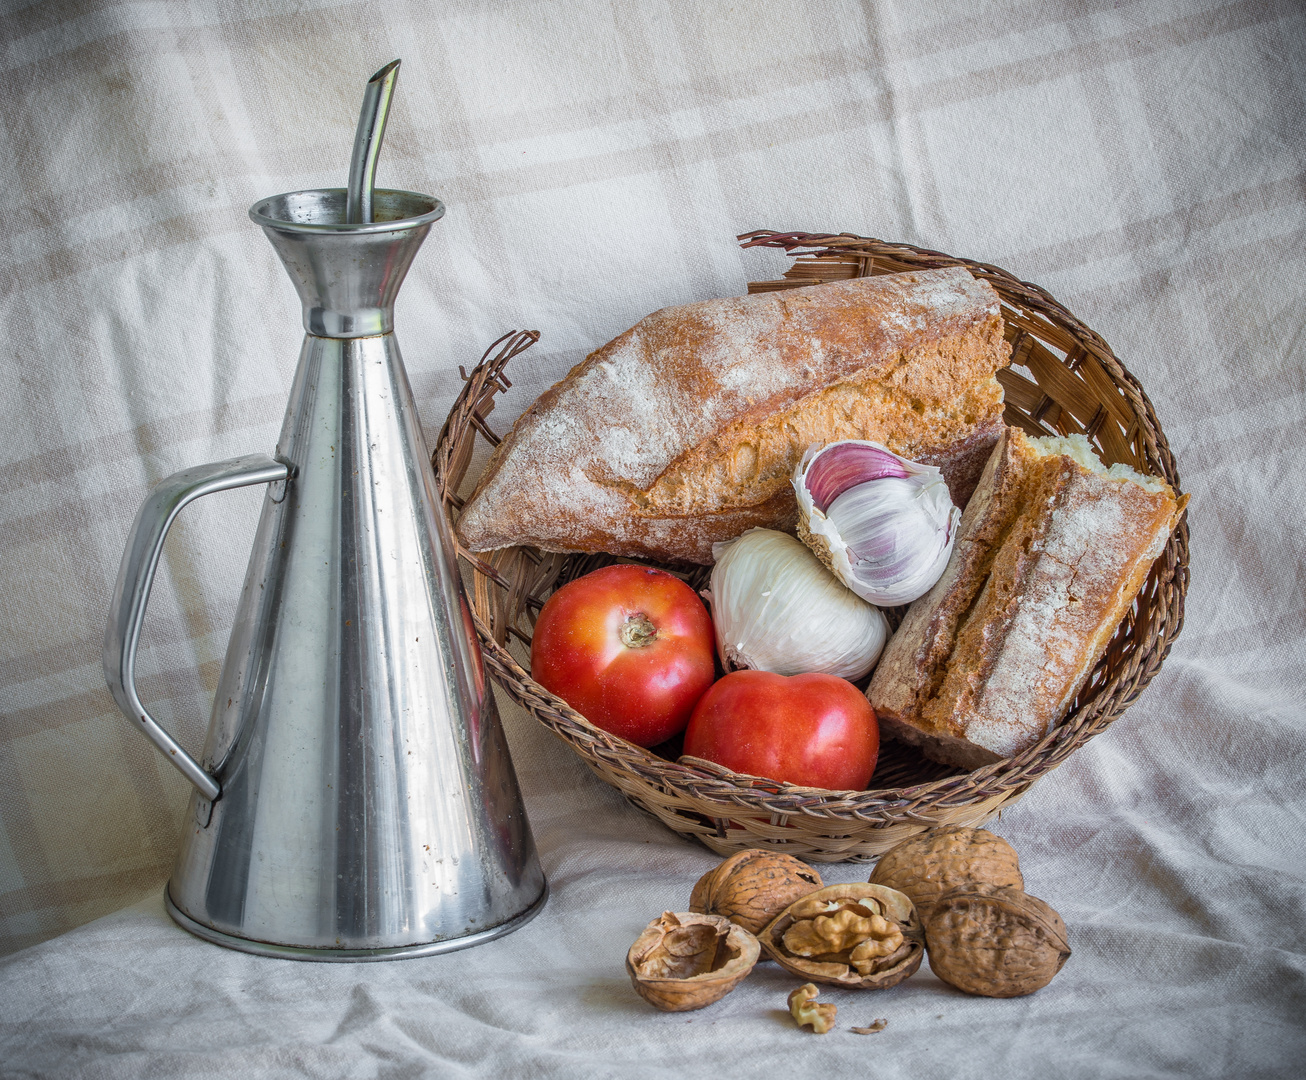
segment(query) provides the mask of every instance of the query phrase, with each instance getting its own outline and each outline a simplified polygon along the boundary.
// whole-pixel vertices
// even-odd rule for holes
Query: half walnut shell
[[[947,826],[924,831],[896,845],[881,857],[870,876],[870,881],[905,893],[915,904],[923,922],[927,923],[934,905],[944,894],[968,884],[983,884],[1024,889],[1017,854],[1008,842],[988,830],[962,826]]]
[[[649,924],[627,953],[626,967],[635,989],[646,1000],[663,1011],[688,1011],[705,1007],[724,996],[749,974],[759,959],[760,951],[758,940],[754,935],[719,915],[666,912]]]
[[[757,849],[748,849],[731,856],[701,878],[694,888],[690,900],[690,911],[721,915],[757,935],[777,915],[794,901],[822,887],[823,883],[818,871],[793,856]]]
[[[940,979],[968,993],[993,997],[1014,997],[1029,994],[1049,983],[1070,955],[1064,921],[1050,905],[1015,888],[969,884],[944,895],[935,906],[926,927],[931,969]]]
[[[898,984],[919,969],[924,953],[924,931],[915,908],[908,896],[887,887],[868,883],[828,886],[799,899],[784,910],[764,930],[760,938],[763,950],[786,970],[806,980],[855,989],[885,989]]]

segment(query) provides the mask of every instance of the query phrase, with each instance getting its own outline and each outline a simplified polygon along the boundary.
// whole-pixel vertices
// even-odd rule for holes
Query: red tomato
[[[633,565],[616,565],[599,569],[560,588],[547,600],[536,623],[531,650],[531,676],[599,727],[645,748],[662,742],[683,731],[695,704],[714,680],[714,637],[711,620],[703,601],[688,585],[665,571]]]
[[[876,715],[863,694],[849,681],[828,674],[804,674],[788,677],[760,671],[742,670],[725,675],[699,700],[686,731],[684,753],[720,764],[730,769],[793,784],[837,790],[862,790],[867,787],[878,757],[879,731]]]

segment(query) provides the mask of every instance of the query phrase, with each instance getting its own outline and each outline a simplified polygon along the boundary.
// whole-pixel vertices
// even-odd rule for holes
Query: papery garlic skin
[[[709,590],[704,593],[711,607],[719,654],[727,671],[743,667],[787,676],[806,673],[825,673],[856,681],[872,670],[887,640],[890,628],[883,613],[845,588],[800,540],[773,530],[753,528],[734,541],[713,545],[715,561]]]
[[[849,440],[809,449],[795,470],[793,481],[800,513],[799,536],[850,590],[871,603],[887,607],[909,603],[928,591],[942,575],[954,545],[962,512],[953,505],[940,469],[904,459],[877,442]]]

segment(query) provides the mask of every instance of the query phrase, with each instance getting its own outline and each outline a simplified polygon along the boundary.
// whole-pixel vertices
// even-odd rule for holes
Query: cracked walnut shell
[[[752,934],[719,915],[665,912],[647,926],[628,951],[626,967],[635,989],[646,1000],[663,1011],[689,1011],[709,1005],[727,994],[748,975],[758,960],[760,952],[758,941]]]
[[[1014,997],[1029,994],[1049,983],[1070,955],[1064,922],[1050,905],[1015,888],[969,884],[944,895],[935,906],[925,928],[931,968],[939,978],[968,993],[993,997]]]
[[[883,886],[868,883],[828,886],[799,899],[784,910],[764,930],[760,938],[763,950],[789,972],[811,981],[858,989],[888,989],[918,970],[924,953],[924,935],[918,914],[908,896]]]
[[[906,894],[916,906],[923,921],[927,922],[935,904],[944,894],[968,884],[983,884],[1024,889],[1016,852],[1004,839],[984,829],[959,826],[946,826],[925,831],[898,844],[883,855],[877,863],[869,880]]]
[[[759,849],[748,849],[731,856],[701,878],[695,886],[690,899],[690,911],[721,915],[757,935],[783,909],[801,897],[822,887],[824,883],[816,870],[792,856]]]

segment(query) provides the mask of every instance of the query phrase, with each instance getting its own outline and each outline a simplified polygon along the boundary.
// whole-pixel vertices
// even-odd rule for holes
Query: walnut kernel
[[[874,967],[874,960],[892,955],[903,945],[903,935],[897,924],[861,904],[855,903],[837,907],[831,914],[815,913],[809,918],[795,912],[796,920],[783,935],[783,944],[794,956],[815,957],[848,951],[850,964],[863,974],[868,974]],[[793,906],[801,910],[801,903]]]
[[[810,1026],[815,1034],[824,1034],[832,1030],[837,1009],[834,1003],[818,1003],[814,1000],[820,992],[813,983],[807,983],[790,993],[787,1000],[791,1014],[799,1026]]]
[[[924,937],[919,917],[907,896],[882,886],[870,884],[828,886],[791,904],[765,928],[760,938],[763,950],[788,971],[810,980],[853,988],[882,989],[895,985],[918,970],[924,953]]]

